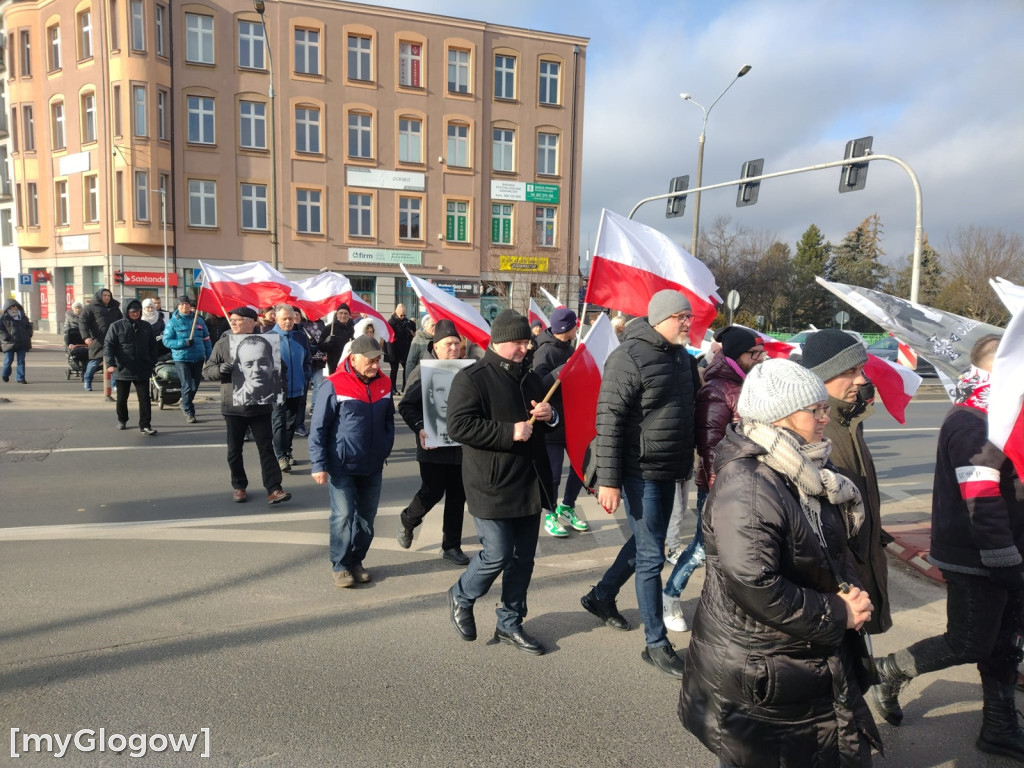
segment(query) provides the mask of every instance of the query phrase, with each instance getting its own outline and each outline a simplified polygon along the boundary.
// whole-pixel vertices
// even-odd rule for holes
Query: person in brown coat
[[[885,546],[890,539],[881,526],[881,504],[875,467],[863,433],[863,422],[874,413],[874,408],[859,392],[868,381],[862,372],[868,356],[864,346],[853,337],[838,329],[826,329],[812,334],[802,348],[802,364],[818,375],[825,383],[831,409],[831,420],[825,430],[825,435],[832,443],[831,459],[840,472],[854,482],[860,491],[866,514],[866,520],[856,535],[849,540],[855,569],[875,608],[872,618],[864,627],[869,634],[882,634],[892,626],[890,603],[887,593],[888,573]]]

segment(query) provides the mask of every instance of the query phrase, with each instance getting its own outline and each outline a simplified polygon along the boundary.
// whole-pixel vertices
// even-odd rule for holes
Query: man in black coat
[[[415,322],[407,317],[404,305],[398,304],[388,322],[392,329],[393,339],[388,345],[388,352],[391,363],[391,370],[392,394],[400,393],[407,385],[408,370],[406,364],[412,341],[417,331]],[[403,372],[403,383],[401,388],[398,387],[397,373],[400,366]]]
[[[486,594],[500,573],[503,580],[495,639],[537,656],[545,652],[543,646],[524,631],[521,625],[527,613],[527,591],[532,574],[542,506],[549,506],[550,474],[542,432],[534,430],[533,419],[552,427],[558,424],[558,413],[542,400],[545,392],[539,378],[523,364],[531,334],[528,319],[513,310],[505,310],[496,317],[491,328],[491,340],[483,359],[455,375],[448,403],[447,423],[450,437],[463,445],[462,475],[470,511],[483,547],[471,561],[464,574],[448,592],[450,619],[461,637],[468,642],[477,639],[472,605]]]
[[[685,348],[692,320],[690,303],[682,293],[670,289],[656,292],[648,304],[648,318],[639,318],[627,326],[621,344],[610,354],[605,364],[597,411],[597,470],[598,502],[611,515],[624,500],[627,520],[633,534],[599,583],[580,600],[584,608],[615,629],[628,630],[629,626],[614,602],[619,591],[634,574],[639,608],[645,631],[646,646],[641,658],[667,674],[682,678],[684,662],[676,656],[667,636],[663,618],[661,571],[664,563],[664,545],[677,482],[691,475],[695,442],[695,396],[700,384],[697,365]]]
[[[112,324],[123,317],[119,302],[113,299],[111,291],[105,287],[95,293],[95,301],[84,308],[79,322],[80,332],[84,342],[89,346],[89,361],[83,376],[85,390],[91,391],[94,374],[101,364],[104,354],[104,342],[108,331]]]
[[[151,427],[151,406],[149,382],[158,354],[158,348],[152,325],[141,319],[142,307],[140,300],[132,299],[126,307],[127,317],[115,321],[110,327],[105,338],[103,349],[107,372],[111,374],[116,386],[116,412],[119,430],[127,429],[128,414],[127,401],[132,385],[134,385],[139,404],[139,426],[142,433],[151,436],[157,435],[157,431]]]

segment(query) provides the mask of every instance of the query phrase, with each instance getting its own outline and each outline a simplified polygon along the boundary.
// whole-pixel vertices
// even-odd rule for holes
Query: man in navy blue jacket
[[[292,445],[296,428],[302,421],[302,409],[307,386],[312,377],[312,356],[306,335],[297,326],[297,316],[292,306],[282,304],[277,307],[276,314],[277,323],[271,331],[280,335],[280,351],[283,368],[283,402],[276,404],[272,414],[274,448],[281,472],[290,472],[292,465]]]
[[[358,336],[352,343],[349,356],[316,392],[309,437],[309,450],[313,480],[320,485],[328,484],[331,504],[330,527],[330,556],[335,586],[341,588],[371,581],[371,575],[362,565],[373,538],[375,520],[381,491],[383,467],[393,447],[395,431],[394,418],[395,410],[390,379],[379,370],[383,353],[377,340],[368,336]]]

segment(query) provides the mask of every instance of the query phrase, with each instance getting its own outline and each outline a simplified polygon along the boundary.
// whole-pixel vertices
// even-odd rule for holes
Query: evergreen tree
[[[919,293],[919,303],[933,307],[939,295],[944,289],[946,282],[941,263],[941,256],[931,247],[926,232],[923,237]],[[899,270],[891,273],[890,278],[883,287],[884,291],[892,295],[909,299],[912,281],[913,253],[906,257],[906,265]]]
[[[797,245],[796,254],[791,263],[791,287],[789,299],[789,314],[791,329],[795,331],[805,328],[812,324],[818,327],[826,327],[831,316],[832,296],[814,280],[819,276],[830,279],[829,262],[832,246],[824,239],[817,225],[811,224],[805,232]]]
[[[868,217],[854,230],[847,234],[842,243],[836,248],[831,265],[832,281],[874,289],[880,289],[884,280],[888,275],[888,269],[881,263],[881,257],[885,255],[881,247],[882,227],[877,213]]]

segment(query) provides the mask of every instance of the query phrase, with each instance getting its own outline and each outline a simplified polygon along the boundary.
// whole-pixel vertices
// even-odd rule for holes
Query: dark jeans
[[[119,423],[127,423],[129,418],[127,402],[132,386],[134,385],[139,404],[139,429],[151,427],[151,400],[148,380],[136,381],[116,379],[116,415]]]
[[[26,350],[8,350],[3,353],[4,357],[2,371],[3,378],[9,378],[12,371],[12,365],[15,367],[16,381],[22,382],[26,380],[25,365]]]
[[[247,489],[248,479],[244,468],[243,451],[246,431],[251,429],[255,445],[258,450],[263,484],[269,494],[282,488],[282,474],[274,453],[270,413],[255,416],[231,415],[224,415],[227,431],[227,459],[231,477],[231,484],[234,489]]]
[[[1024,595],[1021,591],[1010,592],[1000,587],[987,577],[963,574],[942,570],[947,586],[947,626],[945,634],[921,640],[895,654],[897,665],[908,675],[915,676],[965,663],[976,663],[984,683],[991,681],[1007,683],[1015,679],[1019,655],[1013,641],[1024,625],[1021,617]]]
[[[173,361],[180,381],[181,391],[180,400],[181,408],[186,415],[194,415],[194,397],[198,389],[199,383],[202,379],[203,361],[188,362],[184,361]]]
[[[303,396],[288,398],[281,404],[275,404],[272,413],[273,441],[275,455],[279,459],[292,457],[292,446],[295,430],[299,423],[301,418],[300,414],[304,400]]]
[[[393,393],[400,389],[404,391],[407,381],[406,359],[408,350],[406,350],[406,354],[399,359],[392,359],[390,365],[392,388]],[[398,382],[397,373],[400,366],[403,376],[402,388],[398,388]]]
[[[664,564],[664,546],[668,524],[674,501],[675,481],[654,481],[629,477],[623,479],[621,489],[628,524],[633,534],[623,546],[612,565],[595,588],[595,595],[600,601],[616,598],[622,586],[635,574],[635,585],[640,613],[644,625],[646,646],[664,646],[669,644],[663,620],[663,613],[661,572]]]
[[[464,510],[466,498],[460,464],[437,464],[421,461],[419,465],[421,486],[406,509],[401,514],[401,522],[404,528],[412,530],[421,524],[425,516],[443,497],[445,501],[442,529],[442,549],[450,549],[461,546],[462,540]]]
[[[558,497],[558,488],[560,483],[566,447],[563,443],[546,443],[547,452],[552,478],[552,485],[550,495],[551,503],[554,504]],[[567,478],[565,492],[561,503],[570,507],[574,507],[579,494],[583,487],[583,483],[571,466]]]
[[[524,517],[495,520],[473,518],[483,549],[472,558],[465,572],[454,586],[453,595],[459,606],[470,607],[480,598],[487,594],[498,575],[502,575],[502,587],[501,602],[496,610],[498,629],[509,633],[521,625],[527,614],[527,591],[532,575],[540,525],[540,513]]]

